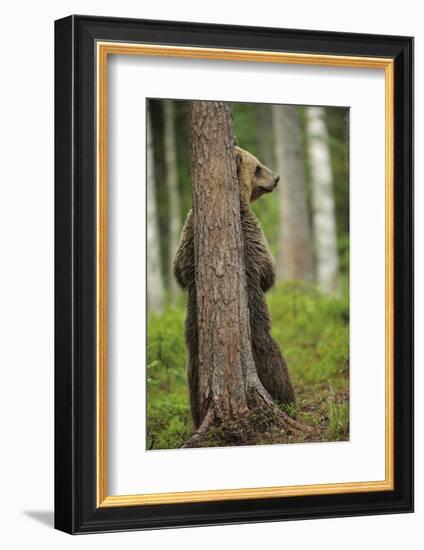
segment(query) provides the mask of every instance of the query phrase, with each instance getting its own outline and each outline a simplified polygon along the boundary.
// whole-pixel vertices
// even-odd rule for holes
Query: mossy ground
[[[264,444],[311,441],[343,441],[349,439],[349,308],[347,298],[326,297],[313,287],[298,283],[286,283],[280,285],[267,295],[272,317],[272,333],[285,355],[297,396],[296,410],[285,411],[296,416],[298,421],[311,427],[312,432],[288,438],[275,428],[275,424],[269,416],[258,411],[252,413],[250,420],[254,429],[231,434],[218,428],[213,429],[205,441],[207,446]],[[186,354],[184,339],[185,296],[181,295],[179,304],[169,307],[159,316],[150,316],[148,323],[147,412],[147,449],[166,449],[179,448],[189,437],[193,430],[189,408],[185,366]]]

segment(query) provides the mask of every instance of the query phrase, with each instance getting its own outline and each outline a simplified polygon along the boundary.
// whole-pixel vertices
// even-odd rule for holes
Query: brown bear
[[[274,190],[279,180],[279,176],[266,167],[250,153],[236,146],[237,173],[240,189],[240,206],[247,284],[253,356],[260,381],[274,400],[280,404],[290,404],[295,402],[295,394],[289,375],[286,363],[276,343],[270,335],[270,316],[264,293],[273,286],[275,279],[275,265],[264,235],[257,218],[250,207],[250,203],[265,193],[269,193]],[[190,210],[181,234],[179,247],[174,260],[174,273],[179,285],[188,291],[187,312],[185,327],[185,334],[188,353],[188,377],[191,411],[195,430],[200,426],[198,394],[198,356],[197,313],[192,209]]]

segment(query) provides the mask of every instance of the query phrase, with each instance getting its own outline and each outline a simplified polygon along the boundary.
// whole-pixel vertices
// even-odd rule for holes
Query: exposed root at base
[[[277,422],[281,423],[281,429],[290,432],[305,432],[312,433],[313,430],[310,427],[303,424],[292,418],[278,407],[268,393],[258,381],[251,389],[249,393],[249,405],[251,410],[259,409],[260,410],[270,411],[275,417]]]
[[[205,446],[201,443],[204,439],[205,435],[208,431],[214,424],[216,420],[214,411],[212,407],[208,409],[208,410],[199,428],[192,435],[189,439],[181,448],[192,448]]]
[[[301,423],[291,417],[279,408],[261,385],[255,386],[249,392],[249,412],[236,418],[221,419],[215,412],[212,405],[208,410],[200,426],[181,448],[211,447],[234,446],[279,443],[287,443],[298,438],[299,434],[305,434],[305,437],[313,432],[312,428]]]

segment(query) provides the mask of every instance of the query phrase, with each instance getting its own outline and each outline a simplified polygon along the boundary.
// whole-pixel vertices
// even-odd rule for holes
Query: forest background
[[[297,396],[296,413],[299,420],[314,428],[311,434],[302,434],[294,441],[340,441],[349,439],[349,109],[340,107],[317,107],[232,103],[234,128],[239,146],[254,154],[264,164],[280,174],[281,180],[275,192],[260,198],[252,206],[262,226],[277,266],[277,284],[267,295],[272,317],[272,333],[286,357]],[[187,137],[187,102],[155,99],[148,101],[147,262],[147,290],[148,312],[147,341],[147,449],[179,448],[192,432],[186,376],[186,353],[184,340],[185,294],[178,289],[172,273],[172,262],[177,248],[182,225],[191,206],[191,184]],[[261,444],[272,443],[265,437]]]

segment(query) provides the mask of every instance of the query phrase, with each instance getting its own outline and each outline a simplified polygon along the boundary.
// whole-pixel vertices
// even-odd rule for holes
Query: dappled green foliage
[[[272,334],[280,346],[287,360],[297,395],[297,418],[314,428],[314,434],[306,437],[307,441],[336,441],[349,439],[349,311],[347,298],[331,298],[320,293],[316,288],[296,282],[277,285],[276,289],[269,293],[269,302],[272,318]],[[192,432],[185,367],[184,325],[185,311],[184,306],[170,307],[160,316],[150,316],[148,323],[148,360],[147,449],[179,448]],[[261,444],[273,443],[265,437]],[[258,418],[257,423],[264,423],[266,419]]]
[[[188,400],[188,390],[185,371],[186,355],[184,340],[184,328],[185,306],[170,307],[161,315],[149,317],[148,324],[147,373],[147,423],[148,427],[147,448],[177,448],[189,436],[192,429]]]

